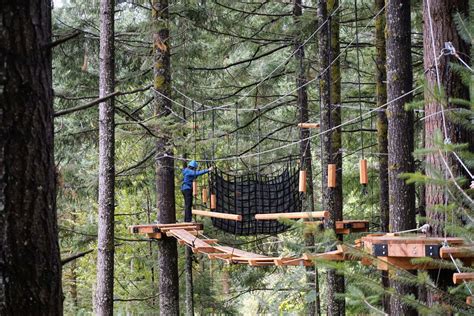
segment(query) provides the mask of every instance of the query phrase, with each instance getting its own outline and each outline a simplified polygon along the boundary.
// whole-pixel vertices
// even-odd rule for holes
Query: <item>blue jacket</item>
[[[192,183],[196,178],[209,172],[209,170],[208,169],[200,170],[194,170],[187,168],[183,169],[182,168],[183,181],[181,186],[181,190],[187,190],[192,189]]]

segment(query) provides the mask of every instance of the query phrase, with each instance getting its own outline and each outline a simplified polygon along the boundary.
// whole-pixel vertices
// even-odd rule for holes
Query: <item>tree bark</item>
[[[99,164],[98,229],[97,272],[97,279],[95,303],[95,314],[100,315],[113,315],[114,258],[114,203],[115,167],[114,102],[114,97],[99,104]],[[100,0],[100,40],[99,63],[99,98],[114,92],[115,69],[114,54],[114,0]]]
[[[194,314],[194,301],[193,296],[194,298],[193,278],[192,269],[193,257],[193,253],[191,248],[190,247],[186,247],[185,251],[186,259],[185,265],[186,283],[186,293],[185,297],[186,305],[186,315],[191,316],[195,315]]]
[[[409,185],[399,176],[403,173],[414,172],[414,163],[412,154],[414,147],[414,123],[412,111],[405,111],[404,106],[413,99],[411,94],[394,101],[402,95],[412,90],[413,76],[412,72],[410,0],[388,0],[386,9],[387,21],[387,96],[390,103],[387,108],[388,128],[388,167],[390,207],[390,229],[395,232],[415,228],[415,192],[413,183]],[[390,312],[394,315],[415,315],[416,311],[404,304],[398,296],[392,295]],[[399,295],[416,294],[415,288],[397,281],[396,274],[389,284],[395,289]]]
[[[341,114],[340,107],[333,106],[341,103],[340,62],[336,61],[330,66],[334,58],[339,55],[340,50],[339,45],[339,15],[338,13],[331,17],[328,26],[322,27],[319,39],[319,50],[320,68],[322,72],[320,80],[321,114],[321,133],[330,130],[341,123]],[[321,135],[322,157],[321,156],[322,167],[323,209],[327,210],[331,213],[329,219],[326,223],[326,228],[335,230],[335,221],[342,220],[342,168],[341,141],[341,128],[336,129],[325,133]],[[344,277],[337,274],[334,269],[329,269],[327,273],[327,285],[328,289],[327,298],[327,311],[328,315],[345,315],[345,304],[344,299],[337,298],[335,294],[344,292]],[[318,3],[318,14],[319,24],[324,23],[330,14],[339,6],[339,0],[320,0]],[[332,163],[336,165],[336,188],[329,188],[327,185],[327,166]],[[337,236],[342,241],[342,235]],[[325,70],[329,67],[328,71]]]
[[[467,13],[468,1],[464,0],[446,1],[448,0],[430,1],[433,32],[431,34],[427,4],[427,0],[423,1],[424,30],[423,44],[424,50],[424,67],[431,70],[424,73],[427,84],[425,94],[425,116],[428,117],[424,120],[425,134],[425,148],[436,148],[433,135],[438,131],[442,133],[444,138],[443,116],[441,112],[443,102],[445,108],[454,108],[459,106],[447,102],[447,98],[458,98],[469,99],[469,89],[463,84],[461,78],[448,66],[448,59],[443,57],[439,59],[437,65],[441,88],[445,94],[445,100],[439,100],[438,93],[437,73],[435,65],[435,58],[440,54],[445,42],[451,41],[458,53],[469,55],[468,45],[458,35],[453,16],[455,12]],[[446,197],[444,188],[438,185],[426,183],[426,213],[434,236],[442,236],[444,227],[444,214],[433,209],[437,205],[444,205]],[[469,141],[468,132],[449,119],[449,114],[445,113],[445,122],[447,136],[452,143],[460,143]],[[438,152],[426,155],[426,175],[434,178],[436,173],[444,174],[446,170]],[[459,168],[451,156],[446,158],[455,175],[459,175]],[[434,39],[434,49],[431,43]]]
[[[424,28],[423,45],[424,68],[431,71],[425,72],[426,86],[424,95],[425,103],[425,118],[424,122],[425,134],[425,148],[437,148],[433,136],[438,132],[442,133],[444,140],[446,136],[452,143],[472,142],[472,135],[461,126],[451,121],[449,113],[445,113],[445,118],[443,123],[442,107],[452,109],[460,106],[448,102],[448,98],[454,98],[469,99],[469,90],[462,82],[461,78],[449,67],[448,62],[456,62],[453,60],[449,61],[448,57],[441,57],[436,64],[435,60],[446,42],[450,41],[461,56],[469,55],[469,48],[468,43],[464,42],[458,34],[453,18],[455,12],[460,12],[467,16],[468,8],[468,0],[460,0],[450,1],[446,0],[432,1],[423,0],[423,9]],[[426,182],[425,187],[426,216],[433,236],[444,236],[444,230],[445,214],[435,210],[435,206],[450,202],[443,186]],[[452,155],[448,155],[444,153],[430,153],[425,157],[426,169],[426,177],[437,179],[442,174],[448,181],[449,177],[441,156],[442,154],[456,177],[461,175],[459,166]],[[442,270],[442,277],[438,281],[438,286],[442,289],[446,289],[451,283],[452,271]],[[431,306],[443,299],[428,289],[427,294],[427,303]],[[440,86],[444,93],[445,99],[441,100],[438,87],[438,75]],[[429,274],[435,280],[437,276],[434,272]]]
[[[168,0],[152,0],[153,37],[154,49],[154,64],[155,114],[159,117],[168,117],[171,113],[171,102],[163,96],[171,97],[170,45],[169,32],[169,19]],[[173,152],[170,138],[165,129],[158,127],[157,135],[159,136],[156,142],[156,158],[155,162],[158,223],[176,223],[175,205],[174,160],[166,155],[172,156]],[[179,315],[179,289],[177,244],[175,238],[165,237],[158,241],[159,288],[160,296],[160,315]]]
[[[296,80],[297,92],[297,107],[299,110],[300,122],[308,122],[309,117],[308,104],[308,98],[306,84],[308,83],[305,64],[305,51],[300,38],[301,33],[297,33],[295,40],[295,48],[296,52],[295,57],[298,76]],[[306,171],[307,179],[307,188],[305,198],[304,208],[308,211],[314,212],[314,193],[312,165],[311,146],[310,141],[308,138],[310,134],[308,129],[300,129],[300,153],[301,169]],[[320,315],[320,301],[318,279],[318,272],[315,266],[310,266],[306,268],[306,281],[308,285],[316,294],[315,300],[307,304],[307,315]],[[294,0],[293,17],[294,15],[294,23],[301,28],[302,4],[302,0]],[[308,234],[305,238],[305,246],[313,250],[314,244],[314,234]]]
[[[56,211],[56,190],[54,156],[53,124],[52,65],[51,52],[51,1],[41,0],[39,1],[4,1],[0,6],[0,174],[0,315],[62,315],[61,265],[60,260]]]
[[[377,114],[377,137],[379,157],[379,183],[380,191],[379,195],[380,221],[380,230],[383,232],[389,232],[389,196],[388,163],[388,141],[387,137],[388,125],[387,116],[385,111],[387,107],[383,107]],[[376,17],[375,24],[375,36],[376,58],[376,108],[386,104],[387,100],[387,89],[386,82],[387,78],[386,67],[386,48],[385,33],[386,21],[385,14],[380,14]],[[384,294],[382,304],[385,312],[390,314],[390,299],[388,295]],[[381,277],[383,288],[389,288],[388,271],[381,271]],[[377,13],[385,7],[385,0],[376,0],[374,4],[374,12]]]

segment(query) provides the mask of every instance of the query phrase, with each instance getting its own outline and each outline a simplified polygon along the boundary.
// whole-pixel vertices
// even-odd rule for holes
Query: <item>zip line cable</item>
[[[361,118],[355,117],[344,122],[327,130],[293,142],[277,147],[270,149],[265,150],[259,153],[250,153],[245,155],[233,156],[222,158],[217,158],[213,161],[230,161],[234,159],[248,158],[256,156],[262,154],[273,152],[281,149],[290,147],[298,144],[304,141],[315,138],[347,125],[357,122]],[[424,86],[419,86],[407,92],[392,100],[391,100],[380,106],[375,108],[374,109],[363,114],[362,116],[366,116],[402,98],[403,98],[420,89]],[[164,154],[163,156],[155,158],[157,159],[166,158],[164,157],[172,158],[178,160],[187,160],[186,158],[178,156]],[[201,162],[212,162],[211,160],[207,160],[198,160]]]

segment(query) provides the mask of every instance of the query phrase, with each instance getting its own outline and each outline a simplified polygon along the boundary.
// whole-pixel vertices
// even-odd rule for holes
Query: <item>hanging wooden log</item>
[[[306,192],[306,170],[300,170],[299,175],[299,192]]]
[[[303,219],[314,218],[328,218],[329,216],[329,212],[327,211],[321,211],[317,212],[299,212],[279,213],[257,214],[255,215],[255,219],[258,220],[277,220],[281,218],[282,219],[300,219],[305,218]]]
[[[320,126],[320,124],[318,123],[300,123],[299,122],[298,127],[303,128],[319,128]]]
[[[192,214],[195,215],[207,217],[211,217],[216,218],[225,219],[237,221],[242,221],[242,215],[233,214],[229,214],[225,213],[215,212],[200,210],[192,210]]]
[[[202,190],[202,196],[201,194],[202,202],[205,204],[207,204],[208,196],[208,189],[204,187]]]
[[[211,194],[210,199],[210,208],[212,209],[216,209],[216,196],[215,194]]]
[[[474,296],[467,296],[466,299],[466,303],[469,305],[474,305],[473,303],[474,301]]]
[[[329,188],[335,188],[336,186],[336,164],[328,164],[328,184],[327,184]]]
[[[367,160],[365,159],[361,159],[360,162],[359,166],[360,176],[360,184],[365,185],[369,184],[368,183],[367,163]]]
[[[193,192],[193,196],[197,197],[198,193],[198,186],[197,181],[193,181],[192,188]]]

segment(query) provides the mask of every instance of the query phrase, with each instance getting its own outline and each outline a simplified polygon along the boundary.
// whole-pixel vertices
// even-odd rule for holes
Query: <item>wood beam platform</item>
[[[435,262],[419,263],[414,263],[413,259],[425,258],[440,259],[448,259],[450,254],[455,254],[457,258],[461,258],[470,264],[470,260],[473,259],[473,255],[468,255],[467,248],[464,244],[464,239],[455,237],[442,238],[434,237],[427,237],[423,235],[410,235],[400,236],[392,234],[388,234],[382,235],[379,234],[375,235],[369,235],[361,238],[359,247],[368,253],[378,258],[361,260],[363,264],[375,264],[379,270],[389,270],[395,268],[399,268],[409,270],[419,270],[438,269],[439,265]],[[443,247],[444,242],[448,243],[449,247]]]
[[[187,222],[184,223],[162,224],[146,224],[129,226],[130,233],[137,234],[157,234],[164,233],[172,229],[178,229],[191,230],[189,231],[196,230],[203,230],[203,223]]]
[[[242,221],[242,215],[224,213],[218,212],[209,211],[201,210],[192,210],[192,214],[195,215],[207,217],[217,218],[231,220],[238,221]]]
[[[336,234],[348,235],[352,233],[369,232],[369,221],[363,220],[344,220],[342,221],[336,221]],[[321,221],[305,221],[304,224],[307,225],[312,225],[322,230],[324,229],[324,223]]]
[[[268,220],[289,219],[301,219],[322,218],[328,218],[329,216],[329,212],[327,211],[322,211],[320,212],[301,212],[279,213],[258,214],[254,215],[256,220]]]

